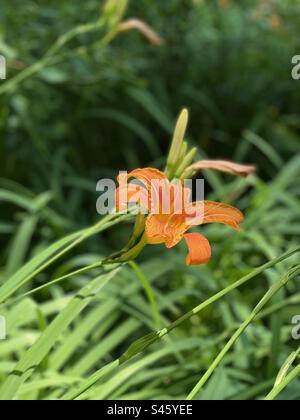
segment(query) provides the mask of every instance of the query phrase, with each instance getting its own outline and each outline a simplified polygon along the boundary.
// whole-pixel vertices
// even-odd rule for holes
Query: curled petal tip
[[[186,259],[186,264],[189,266],[206,264],[210,261],[212,253],[210,244],[208,240],[202,235],[198,233],[188,233],[184,235],[189,251],[189,253]]]
[[[157,34],[148,24],[138,19],[134,18],[126,20],[119,25],[119,31],[124,32],[126,32],[134,29],[139,31],[152,45],[159,46],[163,44],[164,43],[164,39]]]
[[[227,173],[237,176],[246,177],[252,174],[256,171],[256,166],[252,165],[245,165],[232,162],[228,161],[218,160],[203,160],[198,162],[197,162],[189,167],[187,171],[192,171],[195,173],[204,170],[209,169]]]

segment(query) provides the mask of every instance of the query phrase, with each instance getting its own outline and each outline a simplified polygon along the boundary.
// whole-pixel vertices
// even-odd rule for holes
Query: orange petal
[[[209,223],[220,223],[228,225],[237,230],[241,229],[240,228],[240,224],[244,221],[244,216],[241,211],[236,208],[226,204],[210,201],[205,201],[201,202],[194,203],[189,212],[190,218],[189,216],[186,222],[188,226],[196,226]],[[192,207],[194,210],[194,215],[191,211]]]
[[[165,227],[168,221],[169,216],[167,215],[156,215],[152,214],[147,217],[145,229],[148,243],[151,244],[158,244],[165,243],[166,238],[165,235]]]
[[[205,264],[209,262],[211,258],[212,251],[209,243],[207,239],[202,235],[198,233],[189,233],[184,235],[187,244],[189,249],[189,253],[187,257],[186,262],[188,266],[195,265]]]
[[[171,213],[173,197],[172,196],[172,192],[170,187],[171,185],[169,181],[166,178],[162,180],[160,179],[153,179],[151,182],[150,197],[151,195],[151,213],[156,214],[169,214]]]
[[[185,215],[174,214],[169,217],[168,222],[165,227],[164,231],[166,238],[165,244],[167,248],[171,248],[177,245],[183,238],[185,232],[186,232],[187,228],[185,222]]]
[[[158,215],[152,214],[147,217],[146,223],[146,233],[147,239],[149,244],[159,244],[164,243],[167,248],[171,248],[178,244],[182,240],[183,236],[186,231],[185,218],[181,215],[164,215],[162,214]]]
[[[187,169],[192,171],[197,172],[202,170],[209,169],[217,170],[223,172],[232,174],[238,176],[246,177],[250,175],[256,171],[256,167],[252,165],[245,165],[239,164],[232,162],[220,160],[203,160],[194,164]]]
[[[141,205],[145,210],[149,210],[150,203],[147,190],[139,185],[129,184],[125,184],[116,189],[116,207],[117,211],[127,211],[129,203],[135,203]]]
[[[172,212],[175,214],[184,214],[185,210],[191,203],[191,190],[188,188],[183,187],[180,183],[173,183],[171,184],[172,200]]]
[[[131,178],[134,178],[142,182],[147,188],[151,187],[151,185],[152,181],[157,180],[166,180],[166,177],[164,173],[155,168],[147,168],[139,169],[141,168],[132,171],[132,172],[128,173],[126,177],[127,181]],[[118,180],[119,182],[120,177],[119,175]]]

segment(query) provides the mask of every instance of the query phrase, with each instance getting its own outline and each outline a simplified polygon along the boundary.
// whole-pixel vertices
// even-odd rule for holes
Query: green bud
[[[184,109],[181,113],[177,121],[174,133],[170,151],[167,163],[166,173],[169,178],[172,178],[176,172],[176,166],[180,161],[181,154],[185,135],[187,127],[189,115],[187,109]]]
[[[198,150],[196,147],[193,147],[183,159],[181,164],[179,166],[176,173],[176,178],[180,178],[186,169],[190,166],[193,161],[196,154],[197,154]]]
[[[118,25],[121,21],[122,20],[127,8],[128,4],[128,0],[106,0],[103,10],[103,14],[102,18],[105,20],[109,27],[113,28]]]

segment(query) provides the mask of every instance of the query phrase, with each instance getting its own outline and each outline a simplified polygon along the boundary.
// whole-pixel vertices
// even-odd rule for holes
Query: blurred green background
[[[184,106],[190,110],[189,143],[199,147],[199,157],[222,158],[258,165],[258,176],[247,180],[238,180],[210,173],[204,173],[210,198],[233,203],[245,211],[247,216],[244,232],[236,234],[222,227],[209,226],[205,229],[214,247],[214,257],[208,267],[188,270],[184,265],[185,247],[167,253],[160,247],[151,248],[141,256],[141,266],[153,284],[165,324],[260,264],[299,244],[300,222],[299,182],[300,176],[300,84],[291,77],[291,58],[300,51],[300,2],[293,0],[171,0],[156,2],[152,0],[131,0],[125,18],[136,17],[148,23],[165,41],[161,46],[151,45],[137,30],[120,34],[107,45],[98,45],[104,34],[102,30],[79,35],[62,48],[63,56],[0,95],[0,283],[4,282],[31,257],[61,236],[97,221],[95,185],[101,177],[115,177],[119,170],[148,166],[163,168],[177,115]],[[251,285],[244,288],[180,329],[171,340],[199,337],[195,346],[159,361],[152,372],[148,366],[108,396],[140,398],[182,398],[212,361],[236,325],[248,314],[270,284],[292,264],[285,263]],[[269,315],[252,326],[236,347],[203,396],[208,399],[257,398],[269,390],[280,366],[297,344],[290,336],[292,316],[300,312],[299,286],[296,282],[277,298]],[[0,3],[0,53],[8,59],[8,81],[0,81],[0,88],[43,57],[55,41],[72,28],[98,20],[104,2],[99,0],[73,1],[10,0]],[[153,327],[149,306],[142,290],[138,287],[129,300],[113,287],[109,291],[119,302],[104,327],[100,319],[78,345],[62,363],[57,363],[57,370],[84,375],[120,354],[130,343]],[[126,241],[133,226],[126,225],[92,239],[55,266],[37,277],[29,288],[83,265],[120,248]],[[40,327],[33,314],[26,325],[12,324],[11,347],[0,353],[0,377],[4,379],[13,364],[35,339]],[[47,302],[54,302],[90,279],[87,274],[35,295],[27,309],[39,307],[43,314]],[[50,390],[46,388],[23,390],[22,397],[42,398]],[[300,399],[299,380],[284,393],[286,399]],[[53,311],[44,313],[46,325],[61,308],[56,305]],[[119,284],[138,281],[129,270]],[[98,346],[113,334],[114,340],[100,351]],[[84,367],[79,365],[94,347],[95,352]],[[47,362],[41,370],[40,375],[47,374]],[[21,340],[16,349],[13,345],[14,340]]]

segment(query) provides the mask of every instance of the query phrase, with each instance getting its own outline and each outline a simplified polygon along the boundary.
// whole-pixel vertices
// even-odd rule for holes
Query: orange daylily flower
[[[186,241],[189,251],[186,261],[187,265],[197,265],[207,263],[211,257],[211,248],[207,239],[202,235],[198,233],[186,233],[193,227],[209,223],[222,223],[238,230],[244,218],[243,214],[237,209],[226,204],[209,201],[201,201],[193,203],[190,200],[191,193],[189,189],[184,187],[180,184],[176,184],[172,183],[166,178],[165,174],[156,169],[150,168],[137,169],[128,174],[121,184],[121,179],[118,179],[121,185],[118,189],[116,194],[117,202],[117,210],[120,210],[129,203],[138,203],[144,209],[148,210],[148,214],[145,225],[145,236],[147,244],[165,244],[166,248],[171,248],[175,246],[183,239]],[[127,183],[132,177],[143,183],[143,186],[134,184]]]

